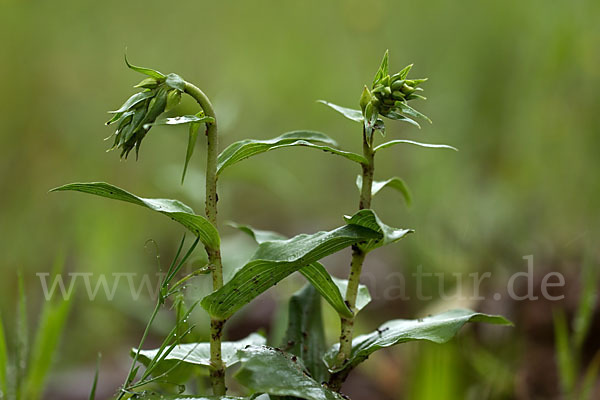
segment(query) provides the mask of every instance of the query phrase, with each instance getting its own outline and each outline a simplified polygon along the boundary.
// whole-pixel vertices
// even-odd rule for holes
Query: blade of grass
[[[16,369],[15,390],[16,400],[20,400],[22,398],[22,394],[27,364],[27,358],[29,349],[27,316],[26,295],[23,276],[20,270],[18,272],[18,297],[16,333]]]
[[[122,387],[122,391],[119,395],[118,399],[122,398],[126,391],[130,386],[137,374],[136,364],[138,360],[140,352],[143,347],[151,326],[155,319],[161,306],[168,295],[168,285],[169,283],[187,260],[195,248],[199,241],[198,237],[194,242],[180,262],[177,264],[177,260],[181,253],[181,251],[185,242],[185,234],[181,241],[175,256],[170,266],[166,276],[161,284],[161,293],[150,318],[146,326],[140,342],[134,355],[128,375]],[[162,344],[166,346],[166,341]],[[189,315],[190,309],[186,316]]]
[[[176,324],[172,329],[167,337],[166,337],[153,360],[149,363],[146,370],[142,376],[141,381],[143,381],[150,375],[157,365],[161,363],[171,352],[176,345],[180,342],[181,338],[177,338],[176,337],[178,329],[179,322],[178,320]],[[184,320],[187,319],[193,310],[197,305],[200,301],[194,303],[190,308],[182,317]],[[194,326],[190,326],[182,335],[182,337],[190,333]],[[137,352],[139,354],[140,350],[139,348]],[[168,345],[170,347],[167,349],[166,349]],[[177,339],[172,340],[174,337]],[[173,343],[169,344],[172,341]]]
[[[568,326],[565,314],[561,309],[554,312],[554,329],[556,353],[560,382],[563,394],[568,395],[572,393],[574,389],[576,376],[577,376],[576,370],[575,359],[571,347],[569,339]]]
[[[593,390],[596,384],[600,371],[600,352],[597,352],[592,361],[589,365],[586,371],[584,376],[582,385],[581,390],[580,400],[591,400],[592,398]]]
[[[24,393],[27,400],[35,400],[40,399],[42,394],[47,377],[52,365],[53,359],[59,344],[60,338],[64,330],[66,322],[72,303],[73,295],[66,300],[62,300],[55,305],[50,300],[44,304],[34,342],[33,343],[31,355],[27,370],[28,372],[24,383],[26,388]]]
[[[122,390],[118,398],[121,399],[125,392],[124,391],[131,383],[135,377],[137,373],[136,363],[139,357],[139,353],[144,343],[149,332],[151,326],[159,311],[161,304],[160,299],[156,304],[152,314],[146,326],[138,347],[138,351],[135,353],[128,375],[124,384],[123,385]]]
[[[98,353],[94,378],[91,390],[89,397],[89,400],[95,400],[97,385],[99,374],[100,365],[101,357],[101,353]]]
[[[598,294],[597,285],[598,277],[598,273],[596,268],[588,257],[584,262],[583,269],[581,275],[583,289],[579,301],[573,324],[573,343],[576,354],[581,354],[581,349],[589,331]]]
[[[0,316],[0,393],[1,391],[0,398],[6,398],[7,394],[7,377],[8,361],[6,345],[4,329],[1,314]]]
[[[25,398],[29,400],[39,399],[42,394],[47,376],[50,370],[56,350],[65,327],[66,322],[74,297],[70,296],[69,298],[59,300],[55,302],[51,299],[46,301],[43,306],[41,311],[35,338],[32,345],[32,350],[27,367],[27,375],[25,381]],[[64,257],[58,256],[55,261],[52,273],[52,281],[62,272],[64,264]]]

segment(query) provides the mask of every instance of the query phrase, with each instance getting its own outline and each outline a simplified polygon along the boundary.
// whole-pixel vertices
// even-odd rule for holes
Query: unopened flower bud
[[[140,82],[136,85],[133,87],[140,88],[147,88],[152,89],[157,87],[159,83],[157,79],[152,77],[148,77]]]
[[[360,104],[361,109],[364,113],[366,105],[371,101],[372,101],[372,96],[367,86],[365,86],[361,95],[359,103],[361,103]]]
[[[166,106],[165,111],[168,111],[172,109],[177,106],[180,102],[181,98],[181,93],[178,89],[174,89],[170,91],[169,91],[167,95]]]

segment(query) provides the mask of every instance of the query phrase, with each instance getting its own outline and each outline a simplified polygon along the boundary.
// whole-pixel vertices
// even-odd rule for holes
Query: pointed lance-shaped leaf
[[[294,131],[283,134],[275,138],[266,140],[260,140],[248,139],[236,142],[230,145],[219,154],[217,162],[217,174],[221,173],[226,167],[233,165],[249,157],[266,152],[277,146],[288,144],[301,140],[313,143],[322,143],[334,146],[338,144],[332,139],[323,133],[312,131],[301,131]]]
[[[415,145],[420,147],[431,148],[452,149],[450,150],[459,151],[455,147],[447,145],[441,144],[431,144],[418,142],[410,140],[391,140],[393,141],[386,142],[375,147],[374,150],[375,152],[381,149],[393,146],[397,144],[401,144],[403,143]]]
[[[153,126],[168,125],[176,125],[196,123],[199,124],[206,123],[210,123],[214,122],[214,118],[206,116],[190,115],[185,115],[183,116],[174,117],[168,118],[158,119],[152,123],[145,124],[144,128],[148,129]]]
[[[334,309],[341,317],[350,318],[353,316],[353,311],[349,309],[342,296],[342,294],[346,292],[341,290],[343,286],[337,279],[331,276],[322,264],[318,262],[314,262],[300,269],[299,271]]]
[[[123,104],[119,109],[112,111],[107,112],[113,114],[118,114],[131,109],[142,101],[149,98],[153,97],[157,92],[150,90],[139,92],[134,94],[129,98]]]
[[[410,124],[417,127],[417,128],[421,129],[421,127],[419,123],[414,120],[396,112],[392,110],[390,112],[379,114],[385,117],[390,119],[409,123]]]
[[[165,363],[167,368],[171,366],[173,361],[180,361],[185,364],[192,365],[199,365],[209,367],[211,366],[210,355],[210,343],[206,342],[190,343],[176,345],[161,362]],[[258,346],[266,344],[266,340],[263,336],[253,333],[245,338],[234,342],[223,342],[221,348],[222,359],[227,369],[241,360],[237,352],[247,346],[253,345]],[[153,349],[151,350],[140,350],[138,359],[142,364],[146,365],[160,353],[160,349]],[[132,353],[136,353],[138,349],[132,349]]]
[[[410,341],[423,340],[439,343],[444,343],[452,339],[467,322],[482,322],[509,326],[513,324],[502,316],[482,314],[466,309],[456,309],[434,316],[421,319],[409,320],[402,319],[389,321],[382,325],[374,332],[353,338],[351,355],[342,365],[336,365],[339,343],[330,348],[323,358],[331,372],[336,372],[346,369],[351,369],[366,359],[371,354],[377,350]]]
[[[349,119],[360,123],[364,119],[361,110],[357,110],[340,106],[330,102],[323,100],[316,101],[327,106],[333,109]],[[366,103],[365,106],[366,108]]]
[[[204,245],[213,249],[219,247],[220,239],[217,230],[206,218],[195,214],[191,208],[178,200],[164,199],[155,199],[138,197],[122,189],[104,182],[94,182],[90,183],[74,183],[61,186],[51,190],[51,192],[60,191],[76,191],[131,203],[153,210],[165,215],[178,222],[198,236]]]
[[[299,140],[294,142],[280,145],[272,147],[270,150],[273,150],[286,147],[300,146],[305,147],[317,149],[332,154],[341,156],[347,159],[355,162],[361,164],[366,164],[367,160],[361,155],[355,153],[342,150],[325,145],[316,144],[303,140]]]
[[[415,118],[421,118],[427,121],[427,122],[432,123],[431,119],[425,115],[408,105],[406,102],[402,101],[397,101],[396,103],[395,101],[395,106],[399,108],[402,113]]]
[[[214,122],[214,118],[210,120],[198,121],[190,121],[188,133],[188,142],[186,151],[186,155],[183,172],[182,173],[181,184],[183,184],[189,163],[194,152],[198,134],[202,122]],[[201,119],[204,118],[211,118],[209,117],[204,117],[202,110],[194,116]]]
[[[373,83],[373,87],[385,77],[389,75],[389,52],[390,51],[386,50],[379,68],[374,78]]]
[[[161,73],[160,72],[149,68],[141,67],[130,64],[127,58],[127,56],[125,53],[125,60],[127,67],[137,72],[144,74],[162,81],[163,80],[165,79],[165,75]]]
[[[397,74],[399,80],[404,80],[407,78],[408,74],[412,68],[414,64],[410,64],[404,68]]]

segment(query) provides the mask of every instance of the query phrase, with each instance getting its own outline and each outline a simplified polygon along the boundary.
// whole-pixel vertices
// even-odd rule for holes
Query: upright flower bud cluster
[[[395,120],[404,120],[419,125],[414,121],[408,117],[425,117],[428,121],[428,118],[408,105],[408,101],[415,99],[427,99],[418,93],[424,90],[418,86],[428,79],[408,79],[407,76],[412,67],[412,63],[399,72],[392,75],[389,74],[388,59],[388,53],[386,52],[380,67],[373,82],[371,89],[365,86],[360,99],[360,104],[364,120],[366,134],[371,137],[373,131],[378,130],[384,134],[385,130],[383,120],[379,119],[380,115],[387,118]]]
[[[117,148],[122,149],[121,156],[126,158],[135,146],[137,156],[142,141],[156,120],[163,112],[168,111],[180,103],[182,93],[185,89],[185,81],[175,73],[166,75],[151,69],[133,66],[126,61],[128,67],[139,72],[149,76],[134,87],[145,89],[133,95],[117,110],[109,112],[115,115],[105,124],[110,125],[116,122],[117,128],[113,135],[115,138],[114,143],[110,150]]]

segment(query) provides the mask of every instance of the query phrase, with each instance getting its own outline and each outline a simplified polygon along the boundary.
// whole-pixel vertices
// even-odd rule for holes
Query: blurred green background
[[[600,2],[592,0],[551,1],[348,1],[254,2],[56,1],[4,0],[0,5],[0,74],[4,77],[0,111],[2,125],[0,139],[0,251],[3,255],[0,283],[2,317],[11,337],[15,311],[17,269],[25,273],[32,329],[43,297],[37,272],[48,272],[57,257],[65,257],[65,272],[126,273],[157,273],[155,240],[163,265],[170,261],[183,230],[175,223],[136,207],[74,194],[48,194],[48,189],[72,181],[107,181],[142,196],[177,198],[202,211],[202,150],[197,150],[184,186],[179,184],[187,140],[186,128],[154,128],[144,142],[139,160],[119,161],[117,152],[107,153],[106,111],[120,106],[142,77],[124,67],[124,49],[133,63],[179,74],[204,89],[213,100],[220,120],[222,146],[247,137],[266,139],[294,129],[318,129],[335,138],[346,149],[360,152],[360,128],[314,100],[321,99],[356,108],[363,84],[371,81],[384,51],[389,48],[392,71],[414,62],[412,77],[430,77],[424,89],[429,100],[417,106],[435,122],[420,129],[388,122],[388,136],[455,145],[461,152],[400,147],[379,154],[376,179],[401,176],[413,190],[414,204],[407,209],[397,193],[381,193],[373,205],[389,225],[415,228],[418,232],[398,245],[378,251],[367,261],[366,278],[376,300],[362,316],[358,331],[367,332],[388,318],[414,317],[457,304],[435,298],[430,301],[385,301],[394,271],[408,276],[420,265],[429,272],[492,272],[494,277],[483,285],[484,301],[465,305],[485,311],[503,313],[516,322],[515,329],[470,330],[446,347],[416,343],[378,355],[353,375],[344,390],[355,399],[434,399],[463,399],[556,398],[559,392],[553,347],[552,309],[560,306],[570,316],[577,302],[584,259],[598,268],[600,137]],[[333,228],[358,205],[354,181],[359,168],[344,160],[308,149],[272,151],[228,170],[220,179],[220,218],[292,234]],[[104,353],[100,396],[109,396],[122,381],[129,363],[127,350],[136,345],[153,303],[146,295],[133,302],[126,286],[120,286],[114,301],[89,300],[80,289],[50,380],[47,398],[82,398],[90,388],[97,351]],[[534,254],[537,284],[548,271],[559,271],[567,277],[563,302],[527,302],[493,301],[492,293],[504,293],[509,274],[526,269],[525,255]],[[269,322],[302,280],[294,278],[269,292],[229,324],[229,337],[236,339],[261,326],[276,337],[279,327]],[[251,250],[249,241],[224,225],[228,257],[242,259]],[[327,267],[340,277],[347,274],[348,252],[327,259]],[[156,343],[168,327],[170,315],[165,312],[151,339]],[[599,343],[592,339],[586,346],[585,363],[597,352]],[[329,337],[333,342],[338,323],[330,312]],[[190,296],[200,295],[207,290],[200,277]],[[177,113],[195,112],[194,103],[184,102]],[[425,290],[434,293],[438,283],[431,280]],[[597,317],[591,329],[599,330]]]

